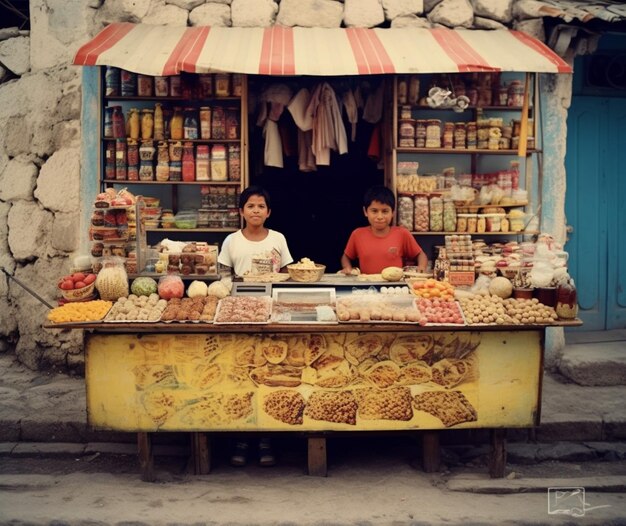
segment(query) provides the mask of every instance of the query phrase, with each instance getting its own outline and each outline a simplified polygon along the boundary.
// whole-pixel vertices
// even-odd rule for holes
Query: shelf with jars
[[[525,221],[537,215],[529,213],[539,207],[530,197],[536,195],[540,177],[533,178],[533,158],[542,152],[536,141],[535,112],[538,105],[534,83],[528,73],[525,78],[513,74],[473,73],[448,75],[411,75],[397,76],[393,85],[390,131],[392,152],[386,167],[386,182],[397,197],[397,224],[404,226],[416,235],[442,236],[449,233],[510,236],[535,234],[538,228],[537,221]],[[489,207],[497,207],[495,221],[491,221]]]
[[[158,198],[165,208],[175,213],[190,208],[198,212],[197,228],[176,230],[224,233],[237,230],[242,225],[237,212],[237,220],[233,221],[240,191],[247,185],[247,80],[245,75],[223,73],[213,74],[184,74],[166,77],[150,77],[106,66],[102,76],[102,118],[101,141],[103,151],[100,182],[102,190],[108,187],[139,186],[134,192]],[[217,193],[229,193],[229,208],[221,209],[225,220],[212,223],[203,222],[207,198],[215,189]],[[152,218],[147,230],[152,233],[169,231],[158,218]]]

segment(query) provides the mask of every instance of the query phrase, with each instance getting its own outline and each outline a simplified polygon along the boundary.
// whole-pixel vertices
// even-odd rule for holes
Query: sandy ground
[[[305,459],[304,442],[295,440],[285,443],[279,466],[264,469],[252,463],[244,468],[231,468],[218,447],[212,473],[204,476],[187,475],[185,457],[156,457],[157,484],[140,482],[135,457],[119,455],[92,455],[75,458],[0,457],[0,524],[126,524],[140,525],[190,524],[269,525],[282,524],[317,525],[490,524],[589,524],[608,525],[626,524],[626,493],[609,493],[588,488],[585,495],[588,509],[583,518],[548,514],[547,488],[540,487],[526,493],[502,494],[479,494],[449,490],[451,480],[489,481],[485,465],[458,466],[442,473],[424,474],[413,461],[412,443],[378,437],[356,443],[348,438],[331,444],[328,478],[310,477],[304,473]],[[559,477],[564,485],[578,486],[583,477],[601,476],[607,479],[626,475],[626,461],[573,463],[548,462],[526,466],[508,465],[516,478],[501,481],[499,488],[505,492],[513,481],[540,481]]]

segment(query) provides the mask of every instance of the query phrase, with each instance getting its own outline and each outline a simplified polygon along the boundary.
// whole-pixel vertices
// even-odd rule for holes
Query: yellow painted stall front
[[[316,332],[249,334],[236,332],[116,334],[98,333],[88,336],[86,368],[87,401],[90,424],[96,428],[142,432],[162,431],[295,430],[301,431],[404,430],[463,428],[527,427],[538,424],[543,328],[519,331],[389,332]]]

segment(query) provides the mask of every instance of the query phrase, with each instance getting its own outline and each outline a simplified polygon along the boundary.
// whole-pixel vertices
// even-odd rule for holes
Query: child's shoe
[[[231,465],[239,467],[246,465],[249,446],[248,442],[240,441],[235,444],[234,451],[230,459]]]
[[[273,450],[271,444],[270,439],[265,438],[260,440],[259,445],[259,465],[265,467],[274,466],[276,462]]]

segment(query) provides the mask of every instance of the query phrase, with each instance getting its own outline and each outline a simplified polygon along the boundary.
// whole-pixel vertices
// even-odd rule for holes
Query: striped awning
[[[372,29],[360,28],[293,28],[274,26],[266,28],[196,27],[180,27],[125,23],[115,23],[106,27],[92,40],[80,48],[74,59],[75,65],[108,65],[139,73],[156,76],[177,74],[183,71],[192,73],[223,72],[269,75],[312,75],[317,76],[504,71],[562,73],[571,73],[571,67],[543,43],[520,31],[498,30],[493,31],[409,28]]]

